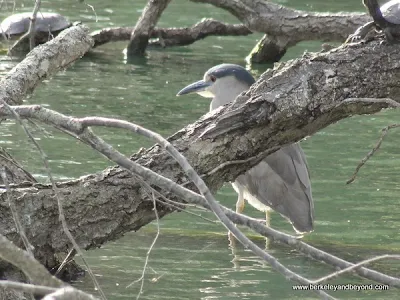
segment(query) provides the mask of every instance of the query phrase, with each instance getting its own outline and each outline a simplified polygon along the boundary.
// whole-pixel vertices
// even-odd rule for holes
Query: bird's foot
[[[255,220],[260,223],[266,226],[269,226],[269,223],[268,225],[266,219],[260,218],[256,218]]]
[[[400,25],[394,25],[396,26],[391,26],[387,27],[383,30],[383,34],[388,45],[389,44],[396,44],[400,43]],[[381,44],[383,43],[382,41]]]
[[[375,26],[374,22],[372,21],[371,21],[358,28],[353,34],[349,35],[349,36],[344,43],[345,44],[352,43],[365,42],[370,40],[370,38],[369,36],[372,30]]]

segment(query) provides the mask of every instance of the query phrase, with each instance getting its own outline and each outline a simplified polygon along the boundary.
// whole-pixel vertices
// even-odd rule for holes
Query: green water
[[[113,43],[96,49],[72,67],[40,85],[25,103],[42,104],[65,114],[79,116],[97,115],[126,119],[149,128],[167,136],[195,120],[208,110],[209,101],[196,95],[177,98],[175,93],[189,83],[200,78],[207,68],[223,62],[245,64],[243,59],[262,35],[257,34],[246,37],[211,37],[187,47],[149,51],[147,58],[128,64],[124,60],[122,51],[126,43]],[[380,254],[400,252],[398,228],[400,224],[398,200],[400,164],[398,145],[400,132],[395,130],[389,134],[378,154],[361,170],[358,180],[349,187],[345,184],[358,162],[375,143],[382,127],[397,121],[397,112],[384,112],[371,116],[355,117],[331,126],[302,142],[310,165],[315,203],[316,229],[305,241],[341,257],[354,261]],[[241,248],[237,250],[236,265],[232,264],[233,257],[228,245],[225,231],[222,226],[182,212],[172,214],[160,221],[160,236],[151,254],[142,299],[315,299],[316,294],[292,291],[292,283],[273,271],[271,267]],[[108,298],[115,300],[136,298],[139,288],[139,283],[126,287],[140,277],[147,250],[155,235],[157,226],[154,222],[136,233],[130,233],[118,241],[106,244],[102,248],[85,254]],[[44,126],[44,130],[35,129],[34,133],[49,156],[53,173],[60,180],[72,178],[102,170],[110,164],[104,158],[73,139]],[[43,2],[43,10],[57,11],[69,17],[71,21],[82,20],[93,29],[121,25],[133,25],[147,1],[104,1],[88,2],[96,8],[98,23],[90,8],[75,1],[59,1]],[[21,128],[12,122],[2,123],[0,145],[6,148],[35,176],[41,180],[46,180],[39,156],[27,140]],[[182,0],[174,0],[163,16],[159,26],[188,26],[204,17],[211,17],[228,22],[237,22],[231,15],[210,5],[196,4]],[[288,267],[312,279],[333,272],[332,268],[312,260],[285,246],[272,244],[269,251]],[[128,155],[152,144],[148,141],[121,130],[95,130],[119,150]],[[277,1],[294,8],[320,11],[362,11],[361,1],[298,1]],[[399,292],[395,289],[385,292],[331,292],[333,296],[344,299],[399,299]],[[296,58],[305,51],[319,50],[319,42],[304,43],[290,50],[283,59]],[[218,200],[233,208],[237,194],[227,185],[217,195]],[[393,275],[399,275],[399,263],[391,261],[373,265],[378,269]],[[291,232],[291,228],[278,214],[272,216],[272,227]],[[357,277],[348,275],[328,283],[371,283]],[[75,283],[75,287],[94,292],[90,277]],[[3,58],[0,64],[0,69],[3,74],[16,63]],[[17,1],[16,8],[20,11],[29,11],[32,2]],[[258,77],[268,66],[258,66],[251,72]],[[6,16],[13,7],[2,5],[1,17]],[[254,216],[263,217],[249,206],[245,212]],[[211,214],[200,211],[193,211],[213,219]],[[262,246],[265,241],[254,239]]]

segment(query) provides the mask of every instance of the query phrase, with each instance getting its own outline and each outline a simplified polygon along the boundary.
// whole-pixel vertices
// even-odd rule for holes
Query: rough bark
[[[249,55],[247,56],[246,60],[251,63],[262,63],[277,62],[283,57],[287,50],[287,40],[276,37],[268,36],[270,35],[266,34],[262,38],[251,51]]]
[[[83,56],[91,47],[93,42],[90,36],[88,28],[84,26],[76,26],[66,30],[56,38],[42,46],[36,48],[30,52],[28,56],[5,76],[0,80],[0,99],[10,104],[16,104],[21,103],[26,94],[32,92],[35,87],[43,80],[53,75],[60,70],[65,68],[76,60]],[[20,184],[29,184],[29,182],[36,182],[34,178],[27,172],[6,152],[2,151],[0,158],[0,165],[5,168],[5,172],[9,183]],[[21,281],[25,279],[19,270],[16,270],[6,263],[2,262],[0,268],[2,274],[1,278],[14,279]],[[46,265],[52,267],[56,265],[61,259],[63,253],[43,252],[41,258],[46,257],[42,262]],[[63,278],[72,278],[69,276],[74,276],[81,270],[74,264],[70,264],[67,269],[62,274]],[[2,189],[4,198],[1,211],[9,210],[9,206],[6,200],[6,191]],[[4,223],[6,227],[15,227],[13,219],[9,219],[9,224]],[[14,229],[14,238],[20,242],[15,228]],[[23,216],[20,210],[19,215]]]
[[[364,13],[320,13],[301,11],[289,8],[263,0],[247,0],[243,1],[235,0],[190,0],[193,2],[208,3],[228,11],[238,18],[245,25],[229,25],[213,21],[202,21],[189,28],[178,28],[158,29],[154,32],[154,27],[169,2],[168,0],[159,0],[155,1],[149,1],[135,27],[117,28],[106,28],[93,34],[97,46],[113,41],[130,40],[127,50],[128,57],[144,55],[145,49],[149,45],[165,47],[179,45],[188,45],[209,35],[246,35],[252,32],[262,32],[267,34],[253,49],[247,58],[250,62],[267,63],[278,61],[285,53],[288,48],[302,41],[312,40],[329,41],[343,41],[359,27],[371,20],[370,16]],[[158,40],[149,42],[149,38],[157,38]]]
[[[158,40],[149,41],[149,46],[161,47],[182,46],[191,44],[198,40],[203,39],[208,36],[219,35],[219,36],[228,35],[236,36],[237,35],[248,35],[252,33],[248,28],[241,24],[228,24],[212,19],[204,19],[191,27],[173,28],[155,28],[151,31],[150,38]],[[124,41],[129,41],[133,27],[116,27],[114,28],[106,28],[96,31],[91,34],[95,42],[94,48],[109,42]]]
[[[288,41],[288,46],[292,46],[301,41],[311,40],[334,41],[344,41],[349,34],[353,33],[356,28],[371,20],[370,16],[364,13],[321,13],[301,11],[289,8],[264,0],[189,0],[193,2],[208,3],[226,10],[230,12],[252,31],[263,32],[275,37],[286,37]],[[360,10],[363,8],[360,2]]]
[[[260,41],[250,53],[247,59],[252,62],[263,63],[269,63],[278,61],[288,48],[302,41],[316,40],[323,41],[337,41],[342,42],[359,27],[371,20],[370,15],[359,13],[321,13],[295,10],[278,4],[263,0],[189,0],[193,2],[204,3],[208,3],[228,11],[238,18],[245,25],[253,32],[261,32],[266,33],[262,41]],[[360,2],[360,11],[363,7]]]
[[[228,35],[235,36],[239,35],[241,36],[248,35],[252,33],[247,27],[241,24],[227,24],[211,19],[202,19],[201,21],[189,28],[180,28],[156,29],[152,37],[159,39],[150,43],[151,46],[159,46],[163,47],[174,46],[180,46],[189,45],[208,36],[218,35],[219,36],[224,36]]]
[[[25,182],[36,182],[35,178],[31,174],[25,170],[23,168],[4,148],[0,147],[0,168],[2,168],[4,168],[5,174],[8,182],[15,184]],[[4,185],[3,179],[0,177],[0,184]],[[2,170],[0,169],[0,173]]]
[[[95,300],[96,298],[91,295],[71,287],[64,283],[60,280],[50,275],[43,265],[38,262],[30,253],[17,247],[10,241],[2,235],[0,233],[0,257],[14,266],[21,270],[32,283],[33,284],[26,284],[19,282],[7,280],[1,280],[0,285],[0,296],[3,289],[12,288],[12,290],[24,292],[30,294],[40,294],[40,295],[53,293],[61,297],[66,294],[70,296],[59,299],[70,299]],[[3,299],[26,299],[23,295],[19,295],[16,293],[11,294],[6,292],[6,298],[0,298]]]
[[[43,45],[37,47],[30,52],[23,61],[14,68],[5,76],[0,80],[0,98],[11,105],[22,103],[23,98],[32,91],[40,82],[65,68],[85,54],[93,46],[93,41],[88,34],[89,30],[86,26],[78,25],[65,30],[54,39]]]
[[[146,6],[131,35],[130,42],[127,48],[127,56],[130,57],[136,56],[140,56],[144,55],[148,42],[150,35],[162,13],[165,9],[171,0],[149,0]]]
[[[234,163],[234,161],[253,157],[262,152],[266,154],[276,150],[275,146],[291,143],[315,132],[334,122],[354,114],[373,113],[390,106],[389,102],[343,101],[348,98],[369,97],[390,97],[397,100],[398,96],[400,55],[395,45],[386,45],[374,42],[365,46],[357,45],[338,48],[326,53],[307,55],[300,59],[279,65],[276,69],[267,71],[245,96],[239,96],[235,103],[211,113],[168,138],[189,160],[198,172],[203,175],[212,190],[216,191],[224,182],[231,181],[257,163],[263,157],[244,163]],[[136,230],[155,219],[153,207],[139,181],[124,170],[114,167],[79,179],[57,184],[64,197],[63,202],[68,224],[73,235],[81,246],[86,249],[97,247],[107,241],[115,239],[129,231]],[[35,184],[14,189],[13,195],[20,214],[26,216],[23,220],[28,238],[36,248],[36,254],[43,258],[44,253],[65,251],[69,246],[69,242],[62,230],[58,218],[57,204],[50,185]],[[133,160],[177,182],[185,181],[184,173],[170,157],[157,145],[132,156]],[[19,241],[8,208],[2,204],[0,226],[2,233],[15,242]],[[161,218],[172,210],[161,206],[157,209]],[[1,203],[6,203],[5,192],[1,191]],[[215,172],[210,172],[223,163],[227,163]]]

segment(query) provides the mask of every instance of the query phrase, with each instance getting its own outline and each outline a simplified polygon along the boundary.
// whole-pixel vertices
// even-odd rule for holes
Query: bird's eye
[[[211,74],[210,79],[213,83],[214,82],[216,81],[216,77],[212,75]]]

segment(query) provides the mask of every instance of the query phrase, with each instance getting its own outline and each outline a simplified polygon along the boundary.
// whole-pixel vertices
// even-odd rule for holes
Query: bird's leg
[[[399,38],[400,36],[400,24],[395,24],[388,21],[383,15],[379,2],[376,0],[363,0],[363,4],[368,10],[373,19],[373,24],[374,22],[377,27],[382,30],[385,36],[388,43],[396,43],[400,42]]]
[[[238,199],[236,203],[236,213],[242,213],[244,209],[245,203],[244,198],[244,194],[242,189],[240,187],[238,195]],[[228,234],[228,238],[230,242],[231,246],[233,246],[234,248],[235,243],[235,239],[232,233],[230,231]]]
[[[268,208],[265,212],[265,220],[266,224],[264,224],[268,227],[270,227],[270,211]],[[266,237],[265,240],[265,249],[269,249],[270,243],[270,239]]]
[[[244,209],[245,204],[244,199],[243,190],[241,189],[239,190],[238,199],[236,205],[236,213],[242,213]]]
[[[270,210],[267,210],[265,213],[266,217],[265,220],[266,218],[266,224],[264,224],[268,227],[270,227]]]
[[[370,21],[357,29],[354,33],[349,36],[344,43],[345,44],[358,42],[362,40],[364,40],[368,41],[370,38],[370,36],[368,35],[375,26],[375,25],[374,21]]]

